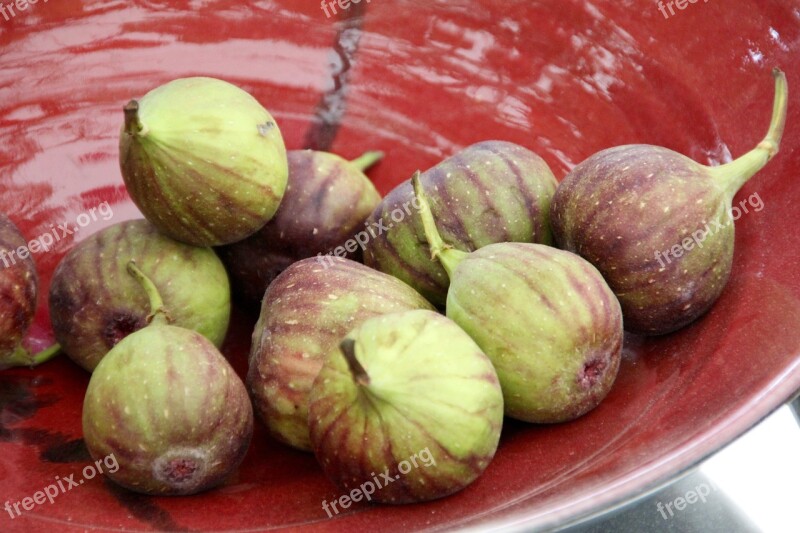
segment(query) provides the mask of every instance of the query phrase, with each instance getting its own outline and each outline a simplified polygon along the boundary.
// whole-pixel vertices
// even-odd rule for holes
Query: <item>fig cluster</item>
[[[504,416],[537,425],[569,423],[595,410],[611,392],[620,366],[625,331],[660,336],[686,326],[709,310],[729,280],[735,233],[729,218],[735,193],[778,152],[786,118],[788,88],[785,76],[777,69],[774,112],[768,135],[751,152],[726,165],[709,169],[665,148],[637,144],[604,150],[578,165],[559,184],[543,158],[515,143],[493,140],[470,145],[425,172],[417,172],[382,198],[364,172],[384,156],[372,151],[353,161],[325,152],[286,149],[276,120],[254,97],[229,83],[205,77],[175,80],[126,105],[120,139],[120,165],[124,184],[146,219],[118,223],[78,243],[57,266],[50,289],[50,315],[58,345],[34,357],[20,347],[35,310],[37,279],[32,260],[0,267],[0,287],[7,296],[0,307],[0,365],[39,364],[60,350],[92,374],[83,404],[83,439],[95,460],[114,453],[121,467],[108,476],[120,485],[145,494],[188,495],[219,486],[246,460],[256,414],[277,441],[314,455],[327,476],[349,500],[399,504],[444,498],[476,482],[499,452]],[[221,351],[231,317],[232,293],[241,303],[261,309],[252,336],[246,380],[240,378]],[[10,221],[0,217],[0,255],[25,243]],[[711,223],[720,230],[696,236]]]

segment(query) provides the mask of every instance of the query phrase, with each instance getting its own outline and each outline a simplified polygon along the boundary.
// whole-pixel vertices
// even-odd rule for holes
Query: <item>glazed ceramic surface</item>
[[[466,146],[488,138],[517,142],[544,156],[558,178],[595,151],[619,144],[644,143],[666,146],[708,165],[726,162],[752,148],[765,134],[772,105],[772,67],[786,71],[793,94],[782,153],[737,196],[737,202],[758,194],[764,206],[737,221],[735,266],[729,285],[710,313],[692,326],[663,338],[627,337],[623,364],[614,390],[599,408],[574,423],[543,428],[507,421],[498,454],[482,478],[463,492],[441,501],[398,507],[357,504],[329,518],[321,503],[340,497],[311,456],[272,442],[260,423],[243,467],[221,488],[192,498],[153,498],[130,493],[96,476],[13,519],[0,508],[1,531],[156,530],[252,531],[288,527],[312,530],[436,530],[466,526],[528,528],[558,525],[641,495],[674,477],[750,428],[800,388],[800,182],[800,2],[793,0],[700,1],[672,14],[648,0],[419,1],[373,0],[352,5],[329,18],[316,0],[83,1],[59,0],[0,15],[0,206],[32,240],[55,230],[59,238],[50,251],[34,254],[41,277],[39,312],[28,345],[39,349],[53,341],[46,304],[52,271],[66,252],[86,236],[112,224],[140,216],[127,195],[118,168],[118,137],[124,103],[173,78],[200,75],[223,78],[247,89],[276,116],[289,148],[329,149],[351,159],[367,149],[385,150],[387,157],[370,173],[381,193]],[[77,481],[91,462],[81,439],[81,405],[89,375],[64,357],[37,368],[0,372],[0,500],[17,502],[72,474]],[[224,352],[243,375],[254,317],[237,312]]]

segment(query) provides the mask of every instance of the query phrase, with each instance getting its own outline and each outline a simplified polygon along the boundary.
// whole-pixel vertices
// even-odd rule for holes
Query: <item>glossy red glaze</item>
[[[40,309],[28,343],[36,349],[52,341],[45,300],[52,271],[65,252],[89,233],[139,215],[125,192],[116,162],[123,103],[172,78],[193,75],[219,76],[247,88],[275,114],[290,148],[327,148],[353,158],[366,149],[383,149],[388,157],[371,174],[382,193],[468,144],[491,138],[516,141],[544,156],[558,177],[598,149],[635,142],[663,145],[712,165],[749,150],[765,133],[771,109],[773,65],[786,70],[793,92],[783,152],[737,196],[759,193],[766,207],[737,222],[735,267],[728,289],[707,317],[674,335],[657,339],[627,338],[625,359],[615,389],[598,409],[574,423],[545,428],[507,422],[499,453],[483,477],[465,491],[439,502],[399,507],[356,504],[330,520],[320,505],[339,496],[311,457],[272,442],[260,424],[244,466],[223,488],[192,498],[151,498],[132,494],[97,477],[13,519],[0,508],[0,531],[112,529],[251,530],[295,526],[318,530],[429,529],[470,525],[547,526],[579,517],[642,494],[675,476],[748,429],[800,389],[800,233],[795,229],[800,201],[800,100],[800,7],[796,1],[742,0],[691,4],[666,20],[651,0],[602,2],[571,0],[441,2],[377,0],[352,6],[343,16],[327,19],[317,1],[114,2],[61,0],[33,5],[0,26],[0,206],[32,239],[108,200],[114,217],[91,223],[35,257],[42,280]],[[63,357],[36,369],[19,369],[0,373],[0,495],[14,503],[90,464],[81,439],[81,406],[88,375]],[[225,351],[243,374],[253,318],[237,314]]]

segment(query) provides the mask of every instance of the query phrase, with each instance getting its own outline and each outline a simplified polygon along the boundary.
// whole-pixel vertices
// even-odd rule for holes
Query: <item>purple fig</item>
[[[346,494],[361,493],[361,500],[398,504],[432,500],[450,495],[466,487],[481,475],[496,452],[503,422],[503,396],[492,363],[469,336],[450,320],[432,311],[415,310],[372,318],[355,328],[326,359],[310,393],[309,424],[314,451],[327,476]]]
[[[64,258],[54,272],[49,295],[51,319],[56,338],[71,359],[88,371],[92,371],[109,350],[128,335],[146,326],[149,312],[148,299],[134,279],[127,274],[126,265],[132,259],[149,272],[170,309],[170,319],[174,325],[198,331],[217,346],[221,346],[227,331],[231,307],[229,282],[223,265],[211,249],[187,245],[160,234],[154,226],[145,220],[134,220],[120,223],[93,235],[73,248]]]
[[[34,366],[46,361],[57,353],[57,347],[33,356],[21,345],[33,320],[36,309],[38,290],[38,278],[34,262],[30,256],[30,251],[23,235],[10,219],[0,212],[0,370],[17,366]]]
[[[354,235],[382,199],[363,171],[383,157],[380,152],[369,152],[351,163],[334,154],[306,150],[288,151],[289,179],[285,195],[275,216],[258,232],[245,240],[217,249],[230,274],[234,292],[249,304],[260,304],[267,287],[282,271],[295,262],[306,258],[341,250],[346,253],[344,246]],[[348,257],[356,260],[360,259],[359,249]]]
[[[550,244],[552,240],[549,222],[550,202],[558,183],[546,163],[534,153],[511,142],[489,141],[472,145],[422,174],[421,182],[444,237],[452,246],[467,252],[497,242],[525,242]],[[444,305],[448,284],[447,272],[436,262],[432,262],[424,240],[423,228],[417,212],[417,204],[411,184],[408,180],[390,192],[368,219],[368,228],[375,236],[365,253],[365,264],[401,279],[438,306]]]
[[[557,423],[575,419],[595,408],[611,390],[620,365],[623,336],[622,314],[619,303],[597,269],[578,255],[543,245],[526,243],[502,243],[489,245],[469,254],[445,244],[439,234],[420,182],[416,176],[412,180],[421,205],[420,213],[432,256],[442,264],[450,278],[446,307],[448,316],[470,335],[494,364],[503,391],[506,415],[523,421],[539,423]]]
[[[599,269],[621,302],[626,328],[632,332],[650,335],[667,334],[685,326],[707,312],[723,291],[731,272],[734,246],[734,219],[741,215],[749,200],[734,206],[732,202],[736,192],[778,152],[786,118],[788,89],[784,73],[775,70],[776,94],[772,123],[766,138],[752,151],[732,163],[712,168],[701,165],[682,155],[664,148],[644,145],[623,146],[602,151],[575,167],[560,185],[552,205],[552,221],[555,238],[559,246],[582,256]]]
[[[252,407],[244,385],[228,362],[213,344],[197,332],[169,325],[166,311],[155,286],[132,262],[128,268],[150,298],[152,309],[149,325],[125,338],[106,355],[95,370],[89,383],[83,406],[83,432],[86,445],[93,459],[99,460],[113,455],[120,467],[105,473],[117,484],[137,492],[155,495],[187,495],[207,490],[222,483],[241,463],[249,446],[253,428]]]
[[[269,112],[248,93],[230,83],[210,78],[186,78],[170,82],[150,92],[139,101],[133,100],[125,108],[125,122],[120,135],[120,167],[130,196],[149,221],[165,234],[179,241],[199,246],[216,246],[239,241],[256,232],[274,215],[284,194],[288,173],[285,146],[279,129]]]
[[[254,332],[249,364],[248,384],[257,412],[277,439],[301,450],[311,450],[308,432],[308,393],[325,357],[349,331],[367,319],[381,314],[418,309],[433,309],[424,298],[399,280],[347,259],[331,258],[323,262],[310,258],[295,263],[281,274],[267,289],[262,305],[261,314]]]

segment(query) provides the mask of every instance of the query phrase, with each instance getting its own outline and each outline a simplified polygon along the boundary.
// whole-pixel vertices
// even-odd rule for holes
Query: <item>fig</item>
[[[314,451],[327,476],[354,501],[364,498],[369,501],[398,504],[432,500],[450,495],[466,487],[482,474],[496,452],[503,422],[503,396],[493,365],[472,339],[453,322],[433,311],[414,310],[369,319],[349,333],[327,358],[311,389],[309,401],[309,428]]]
[[[208,338],[216,346],[221,346],[227,331],[231,309],[229,281],[223,264],[211,249],[183,244],[163,235],[147,220],[134,220],[120,223],[94,234],[74,247],[60,262],[53,275],[49,296],[51,321],[57,342],[74,362],[91,372],[110,349],[130,334],[146,326],[149,309],[148,299],[134,279],[127,274],[126,265],[131,258],[148,271],[170,309],[170,317],[174,325],[197,331]]]
[[[421,295],[400,281],[348,259],[332,258],[330,266],[323,266],[313,257],[294,263],[270,285],[265,294],[259,319],[254,329],[247,381],[256,411],[277,440],[299,449],[309,451],[311,447],[308,432],[308,393],[325,357],[348,332],[368,318],[388,313],[418,309],[433,309]]]
[[[420,178],[443,237],[455,248],[468,252],[490,244],[502,242],[526,242],[550,244],[552,239],[549,221],[550,202],[558,183],[546,163],[536,154],[516,144],[499,141],[486,141],[469,147],[425,172]],[[432,262],[426,245],[412,185],[407,180],[389,193],[368,219],[368,229],[375,235],[364,255],[365,264],[401,279],[438,306],[444,305],[448,284],[447,274],[438,262]]]
[[[199,246],[217,246],[242,240],[260,229],[276,212],[287,185],[287,156],[281,132],[271,114],[247,92],[227,82],[210,78],[195,77],[175,80],[151,91],[139,101],[133,100],[124,107],[125,122],[120,134],[120,167],[129,194],[146,218],[165,234],[179,241]]]
[[[599,152],[574,168],[560,185],[552,205],[552,221],[555,238],[559,247],[577,253],[596,266],[606,279],[621,303],[627,330],[646,335],[661,335],[675,331],[691,323],[708,311],[721,294],[731,274],[734,246],[734,219],[749,211],[747,199],[734,206],[732,202],[737,191],[778,152],[786,118],[788,88],[784,73],[775,70],[776,94],[772,123],[766,137],[755,149],[733,162],[717,167],[707,167],[667,148],[645,145],[620,146]]]
[[[92,375],[85,396],[82,418],[84,440],[93,459],[98,460],[113,455],[119,464],[117,471],[106,473],[114,482],[133,491],[153,495],[189,495],[215,487],[224,481],[241,463],[249,446],[253,428],[253,412],[245,386],[225,358],[208,339],[196,332],[169,324],[168,314],[155,286],[132,261],[128,268],[149,297],[152,308],[149,325],[125,338],[104,357]]]
[[[30,255],[31,251],[23,235],[12,221],[4,214],[0,213],[0,296],[0,370],[20,366],[35,366],[48,360],[58,353],[58,346],[32,356],[22,344],[33,321],[36,309],[38,293],[38,277],[35,265]]]
[[[245,303],[259,305],[269,284],[284,270],[293,263],[302,259],[341,250],[341,255],[356,260],[360,259],[359,249],[345,244],[352,239],[382,198],[363,172],[383,156],[381,152],[369,152],[352,162],[330,153],[307,150],[288,151],[289,180],[285,195],[275,216],[255,234],[242,241],[218,249],[218,253],[228,269],[234,291]]]
[[[557,423],[573,420],[591,411],[607,396],[616,378],[621,358],[623,335],[622,312],[618,301],[596,268],[576,254],[539,244],[525,243],[501,243],[486,246],[468,254],[443,242],[417,174],[412,181],[421,206],[420,211],[432,257],[443,265],[450,278],[445,314],[470,335],[494,364],[503,391],[506,415],[523,421],[537,423]]]

